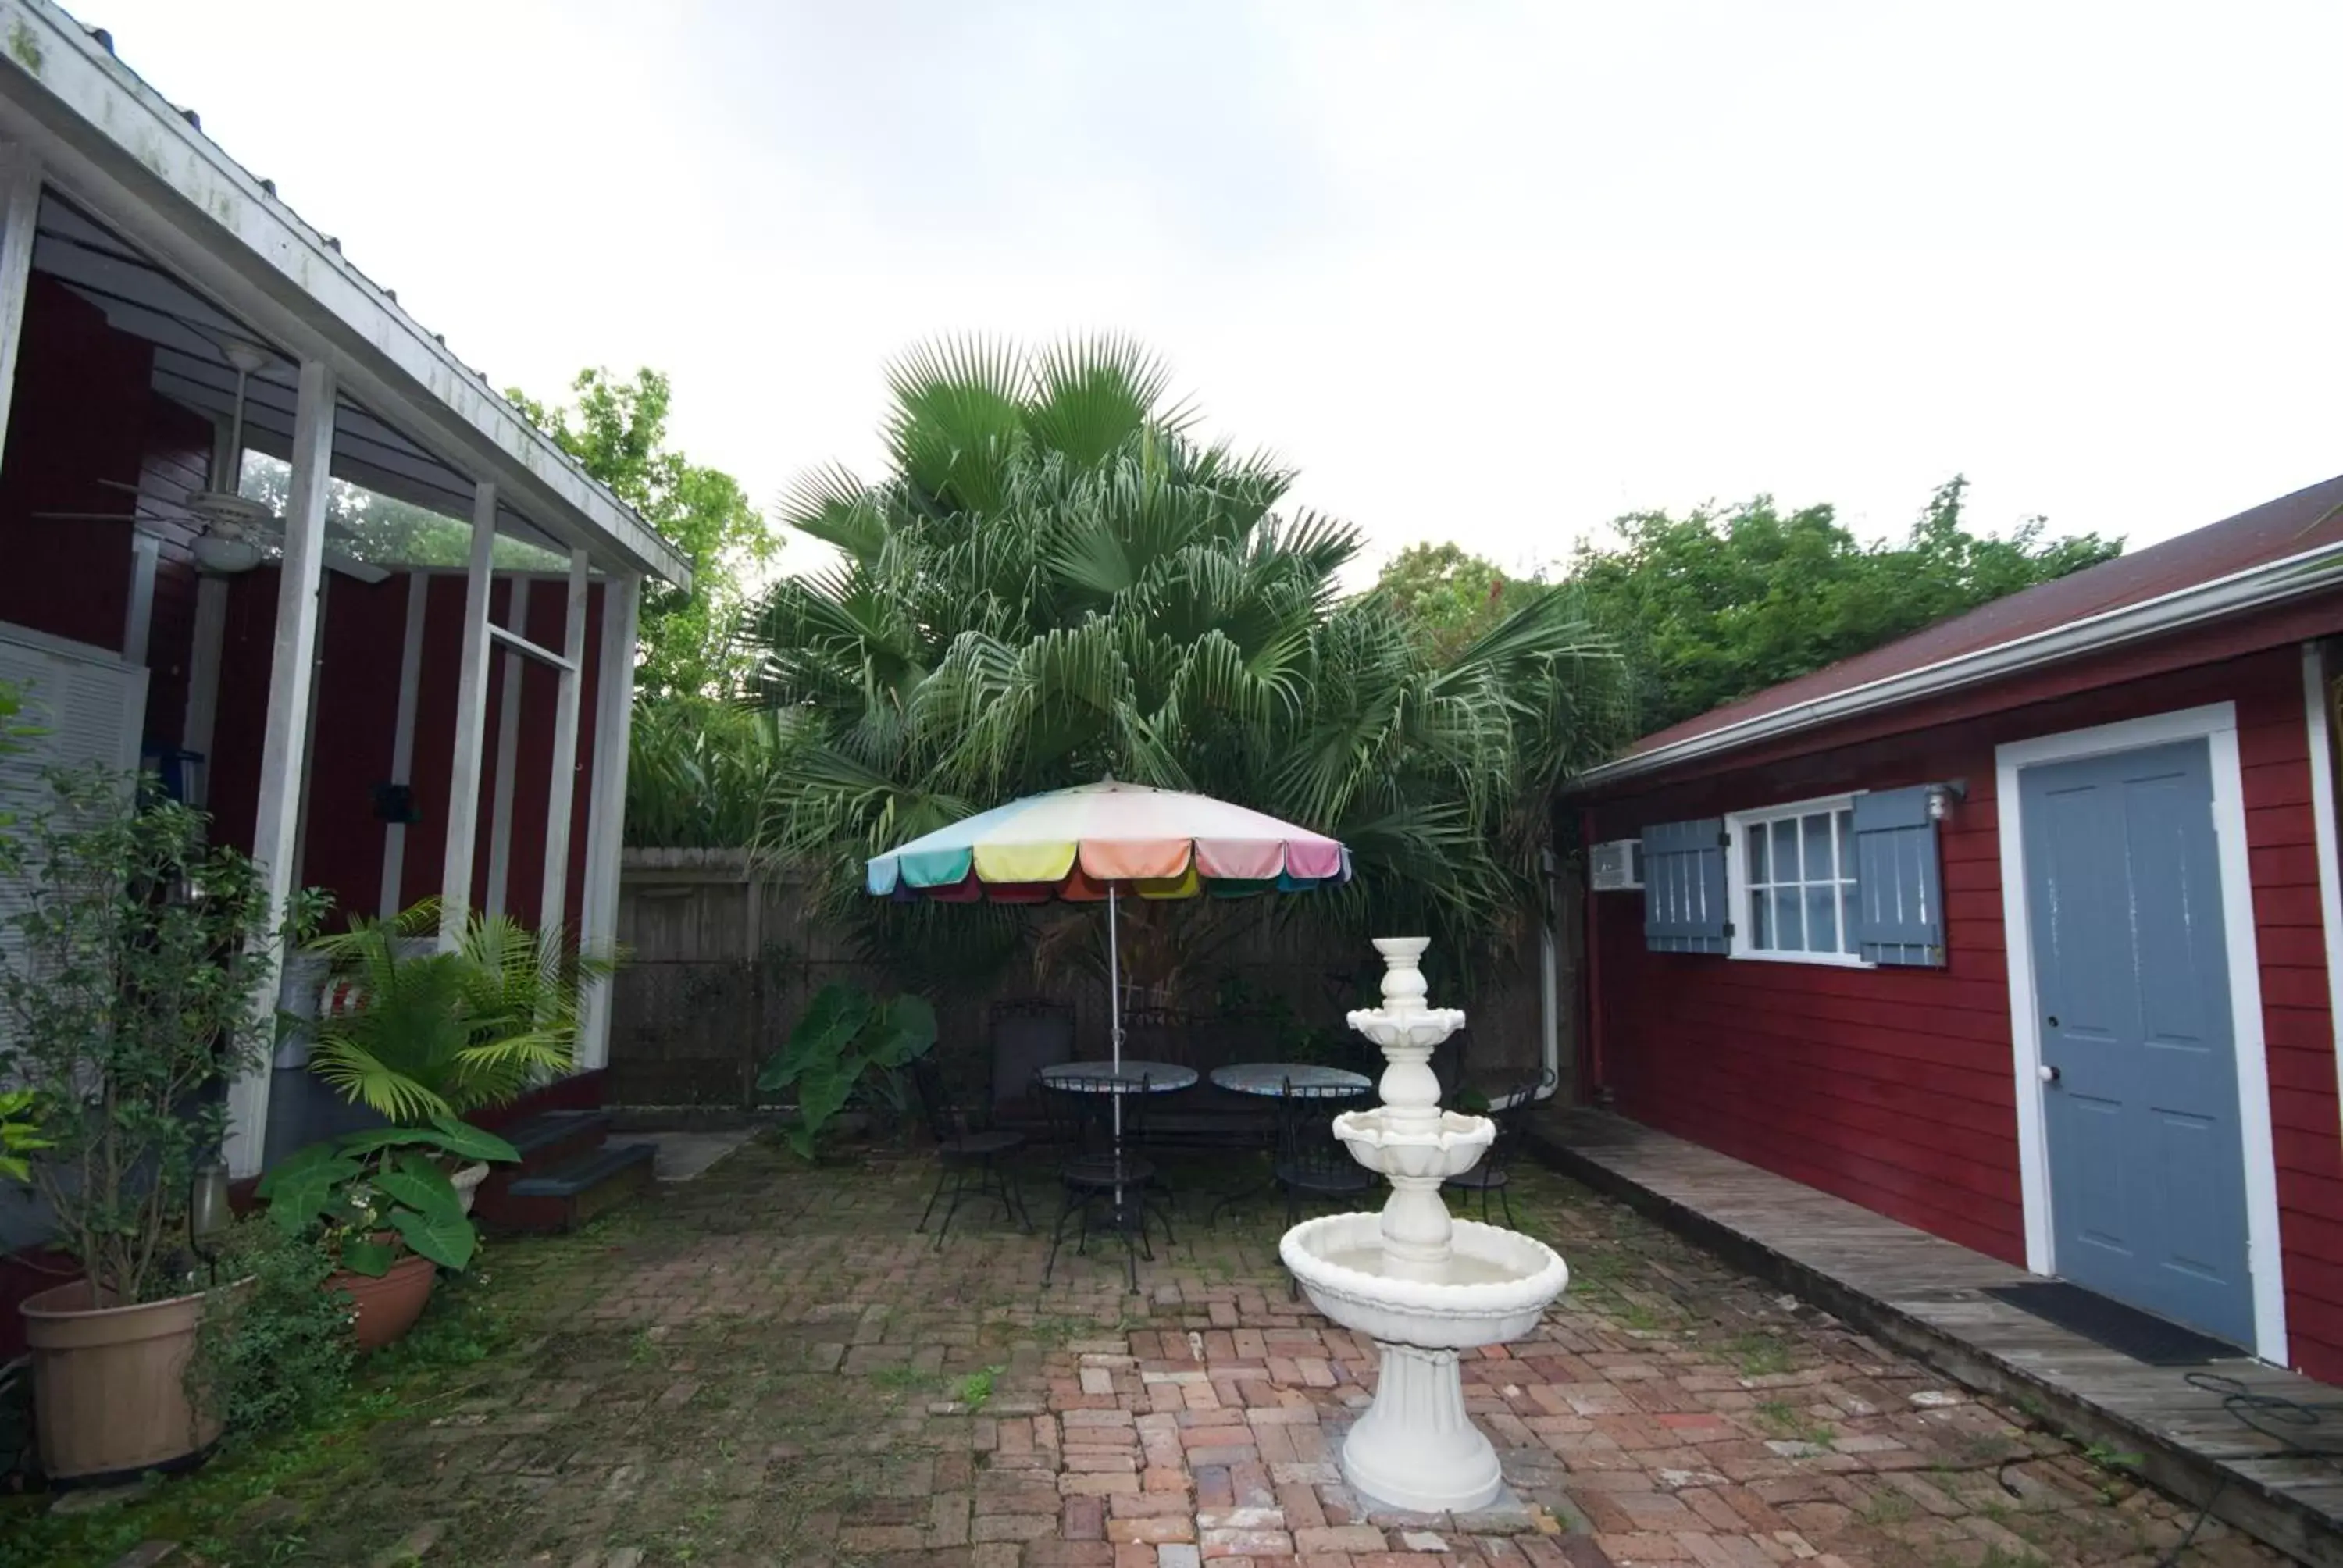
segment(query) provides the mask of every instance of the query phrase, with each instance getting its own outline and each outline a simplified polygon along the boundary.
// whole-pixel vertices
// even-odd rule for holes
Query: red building
[[[277,196],[113,56],[110,41],[43,0],[25,0],[0,64],[0,678],[20,689],[40,734],[0,772],[0,807],[27,804],[44,762],[150,769],[212,814],[220,838],[251,853],[280,902],[297,887],[323,889],[344,913],[384,914],[436,894],[452,921],[478,908],[563,926],[597,948],[614,937],[637,616],[645,581],[689,584],[689,562]],[[239,1177],[317,1133],[318,1114],[339,1107],[305,1069],[297,1048],[233,1085],[227,1161]],[[44,1221],[20,1194],[0,1192],[0,1251],[41,1236]],[[607,1046],[608,999],[595,992],[579,1047],[580,1068],[599,1067]],[[291,963],[282,1003],[297,1012],[317,1000]],[[274,462],[277,495],[264,505],[252,472]],[[403,532],[359,526],[395,508]]]
[[[2331,1382],[2343,1382],[2343,1161],[2335,1020],[2343,970],[2335,798],[2338,675],[2326,639],[2343,629],[2343,477],[1986,608],[1656,734],[1582,779],[1574,796],[1587,842],[1639,844],[1642,890],[1590,892],[1584,1082],[1625,1115],[2042,1274],[2062,1277]]]

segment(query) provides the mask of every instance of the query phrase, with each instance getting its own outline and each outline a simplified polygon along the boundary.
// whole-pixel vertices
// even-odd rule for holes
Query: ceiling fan
[[[192,547],[199,569],[217,575],[236,575],[254,568],[266,558],[268,545],[282,546],[282,522],[266,505],[233,490],[207,489],[190,493],[180,505],[184,518],[156,509],[156,502],[135,485],[100,478],[100,486],[129,493],[134,498],[134,511],[126,514],[49,511],[32,514],[36,520],[195,522],[201,528]],[[227,452],[240,465],[247,377],[270,362],[266,352],[249,343],[227,339],[221,347],[236,373],[236,391]],[[322,555],[324,566],[368,584],[387,580],[390,572],[328,545]],[[328,535],[348,540],[349,532],[328,519]]]

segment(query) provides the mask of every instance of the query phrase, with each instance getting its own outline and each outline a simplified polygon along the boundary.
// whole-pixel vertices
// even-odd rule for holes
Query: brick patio
[[[1368,1398],[1373,1350],[1289,1298],[1267,1211],[1206,1229],[1192,1195],[1179,1248],[1141,1269],[1141,1293],[1124,1294],[1120,1256],[1066,1260],[1044,1287],[1042,1243],[966,1214],[940,1251],[912,1233],[929,1171],[917,1158],[854,1160],[809,1172],[779,1151],[752,1144],[694,1183],[667,1188],[586,1235],[498,1247],[478,1287],[521,1328],[520,1342],[425,1394],[368,1434],[364,1477],[281,1492],[238,1523],[236,1535],[272,1562],[533,1563],[562,1568],[778,1563],[916,1568],[1453,1568],[1593,1565],[2149,1563],[2178,1539],[2189,1514],[2012,1412],[1983,1404],[1826,1319],[1772,1297],[1621,1208],[1543,1173],[1522,1172],[1521,1221],[1571,1261],[1574,1283],[1534,1339],[1465,1362],[1468,1401],[1500,1449],[1519,1504],[1478,1516],[1393,1516],[1368,1510],[1339,1480],[1339,1433]],[[2214,1523],[2185,1560],[2209,1564],[2279,1561]]]

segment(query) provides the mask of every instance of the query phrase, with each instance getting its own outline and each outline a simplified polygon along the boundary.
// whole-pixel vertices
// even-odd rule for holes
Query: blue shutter
[[[1882,965],[1942,967],[1946,962],[1942,885],[1936,823],[1928,817],[1928,787],[1916,787],[1855,796],[1853,806],[1857,906],[1855,930],[1858,955],[1866,961]]]
[[[1726,888],[1723,820],[1710,819],[1646,827],[1642,835],[1647,949],[1658,952],[1728,953],[1731,932]]]

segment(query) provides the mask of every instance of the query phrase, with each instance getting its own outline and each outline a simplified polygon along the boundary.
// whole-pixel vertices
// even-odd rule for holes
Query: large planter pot
[[[206,1292],[132,1306],[101,1306],[87,1280],[41,1292],[20,1303],[32,1364],[37,1440],[43,1468],[53,1480],[85,1483],[132,1477],[149,1469],[168,1469],[199,1458],[222,1431],[218,1418],[195,1409],[186,1393],[186,1374],[196,1344]]]
[[[430,1297],[437,1277],[436,1266],[427,1259],[412,1253],[397,1261],[379,1278],[341,1270],[328,1276],[323,1287],[329,1292],[346,1293],[353,1302],[355,1333],[360,1352],[370,1352],[402,1338],[414,1325]]]
[[[490,1172],[490,1165],[485,1161],[475,1161],[458,1168],[450,1174],[450,1181],[458,1194],[462,1211],[467,1215],[472,1212],[477,1192]]]

